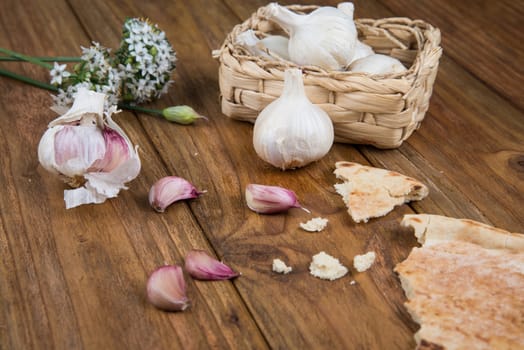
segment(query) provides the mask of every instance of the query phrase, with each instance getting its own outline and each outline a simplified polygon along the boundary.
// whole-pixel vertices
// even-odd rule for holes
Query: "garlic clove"
[[[167,311],[182,311],[188,308],[190,305],[189,299],[186,295],[186,285],[181,267],[176,265],[167,265],[159,268],[151,274],[147,282],[147,300],[157,308]]]
[[[377,74],[400,73],[404,72],[408,69],[397,59],[387,55],[379,54],[373,54],[356,60],[350,64],[349,69],[350,71],[371,74]]]
[[[180,177],[173,176],[169,176],[159,179],[151,188],[149,194],[149,204],[158,212],[164,212],[166,208],[175,202],[180,200],[196,198],[204,192],[199,191],[188,181]]]
[[[40,141],[38,149],[38,156],[40,164],[47,170],[63,177],[65,181],[76,189],[64,191],[64,198],[67,209],[90,203],[102,203],[108,198],[116,197],[121,189],[127,189],[125,183],[130,181],[137,177],[140,171],[141,165],[137,151],[123,130],[112,120],[111,115],[117,112],[116,106],[111,107],[104,116],[104,107],[105,95],[83,88],[78,90],[73,106],[63,115],[52,121]]]
[[[192,250],[186,255],[185,264],[185,269],[193,278],[201,280],[225,280],[234,278],[239,276],[241,273],[236,272],[228,266],[221,262],[211,257],[203,250]]]
[[[309,213],[308,209],[302,207],[298,201],[296,195],[293,191],[277,186],[271,186],[256,184],[250,184],[246,186],[245,195],[247,205],[251,210],[261,214],[272,214],[286,211],[291,208],[300,208]]]
[[[334,141],[334,129],[330,117],[319,107],[311,103],[305,94],[301,70],[293,68],[285,70],[284,77],[284,86],[281,96],[264,108],[256,119],[253,131],[253,145],[258,156],[265,161],[283,170],[301,167],[318,160],[328,153]]]

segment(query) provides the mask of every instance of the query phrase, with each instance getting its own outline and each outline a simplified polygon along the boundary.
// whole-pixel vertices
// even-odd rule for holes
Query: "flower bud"
[[[190,305],[189,300],[186,295],[186,286],[181,266],[171,265],[166,265],[155,270],[150,276],[147,282],[147,300],[156,307],[163,310],[170,311],[183,311]]]
[[[211,257],[203,250],[192,250],[187,254],[185,262],[185,269],[193,278],[201,280],[225,280],[240,276],[240,274],[231,269],[230,267],[219,261]]]
[[[163,109],[162,112],[163,116],[169,121],[174,122],[185,125],[193,123],[197,119],[207,119],[207,118],[198,114],[194,109],[189,106],[185,105],[179,106],[174,106]]]
[[[245,195],[247,204],[250,209],[261,214],[271,214],[286,211],[291,208],[300,208],[308,212],[310,211],[300,205],[294,192],[284,188],[276,186],[270,186],[255,184],[249,184],[246,188]]]
[[[182,178],[174,176],[169,176],[159,179],[151,188],[149,194],[149,204],[158,212],[164,212],[167,207],[173,203],[180,200],[196,198],[203,193],[199,191],[188,181]]]

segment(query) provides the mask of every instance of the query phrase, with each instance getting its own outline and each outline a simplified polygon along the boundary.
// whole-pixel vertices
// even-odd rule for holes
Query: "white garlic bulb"
[[[284,59],[289,60],[288,46],[289,44],[289,38],[279,35],[270,35],[263,38],[257,43],[257,47],[261,48],[261,49],[269,51],[270,54],[275,54]]]
[[[274,166],[284,170],[304,166],[323,157],[330,149],[334,140],[334,130],[332,122],[327,113],[317,106],[311,103],[305,94],[301,70],[295,68],[285,70],[284,88],[281,96],[264,108],[256,119],[253,135],[253,142],[256,153],[261,158]]]
[[[288,45],[289,39],[283,36],[277,35],[272,35],[259,39],[251,28],[239,34],[236,38],[236,43],[242,46],[246,49],[253,55],[268,58],[274,58],[274,54],[283,59],[289,60],[288,49]]]
[[[357,41],[355,47],[355,51],[351,63],[362,58],[370,56],[374,54],[372,47],[358,40]]]
[[[320,7],[308,14],[299,14],[275,3],[270,3],[266,9],[266,17],[281,26],[290,36],[288,49],[290,60],[300,65],[316,65],[328,70],[342,70],[351,62],[357,39],[357,31],[352,18],[340,9],[328,6]]]
[[[405,66],[397,59],[387,55],[379,54],[373,54],[356,60],[349,65],[349,70],[353,72],[358,72],[372,74],[400,73],[407,70]]]

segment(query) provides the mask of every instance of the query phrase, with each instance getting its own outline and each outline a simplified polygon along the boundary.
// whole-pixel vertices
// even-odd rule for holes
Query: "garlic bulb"
[[[352,63],[359,59],[373,55],[374,53],[373,49],[368,45],[358,40],[357,41],[355,46],[355,50],[353,58],[351,62]]]
[[[328,115],[319,107],[311,103],[305,94],[302,78],[302,72],[298,69],[286,69],[284,76],[284,86],[281,96],[264,108],[256,119],[253,134],[253,142],[255,150],[258,156],[270,164],[283,170],[304,166],[323,157],[330,149],[334,140],[334,130],[332,122]]]
[[[368,45],[364,43],[357,39],[355,45],[354,54],[350,62],[352,62],[358,59],[372,55],[374,52],[372,48]],[[344,12],[346,15],[352,19],[354,18],[354,7],[353,3],[349,2],[338,3],[337,7],[340,11]]]
[[[349,70],[353,72],[358,72],[372,74],[400,73],[407,70],[401,62],[397,59],[390,56],[385,55],[381,54],[375,54],[356,60],[349,65]]]
[[[257,43],[257,47],[266,50],[271,54],[275,54],[284,59],[289,60],[288,46],[289,44],[289,38],[279,35],[270,35],[263,38]]]
[[[328,70],[340,70],[345,68],[351,61],[354,54],[355,44],[357,40],[357,31],[352,18],[340,9],[326,6],[318,8],[312,12],[304,15],[296,13],[276,3],[271,3],[266,8],[266,18],[280,25],[290,36],[288,48],[290,60],[300,65],[316,65]]]
[[[268,58],[275,58],[272,54],[276,54],[278,57],[289,60],[288,47],[289,39],[283,36],[277,35],[271,35],[261,39],[257,37],[252,29],[248,29],[237,36],[236,43],[244,47],[253,55]]]
[[[79,89],[73,105],[70,110],[60,117],[52,121],[40,141],[38,148],[38,156],[40,164],[47,170],[63,177],[65,181],[76,189],[63,191],[66,208],[72,208],[83,204],[94,203],[102,203],[108,198],[116,197],[121,189],[127,189],[125,183],[135,178],[140,172],[141,164],[137,153],[124,131],[111,119],[111,114],[116,112],[116,106],[111,107],[104,119],[103,115],[105,95],[85,89]]]

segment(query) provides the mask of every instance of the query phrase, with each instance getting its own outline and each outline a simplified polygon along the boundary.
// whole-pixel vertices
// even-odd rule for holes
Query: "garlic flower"
[[[284,85],[282,95],[264,108],[256,119],[253,134],[253,142],[256,153],[261,158],[274,166],[285,170],[304,166],[323,157],[330,149],[334,141],[334,129],[330,117],[319,107],[311,103],[305,94],[302,77],[302,71],[298,69],[287,69],[284,74]]]
[[[288,48],[290,60],[299,65],[316,65],[328,70],[343,70],[352,60],[357,39],[357,31],[352,16],[337,8],[326,6],[320,7],[308,14],[299,14],[275,3],[270,3],[266,9],[266,18],[280,25],[290,36]]]
[[[38,156],[40,164],[47,170],[62,177],[73,189],[64,191],[64,198],[67,209],[90,203],[102,203],[108,198],[116,197],[121,189],[127,189],[125,183],[135,178],[140,172],[141,164],[136,149],[124,132],[111,118],[111,114],[116,112],[115,105],[103,116],[105,95],[85,89],[80,89],[70,110],[50,123],[38,146]]]

